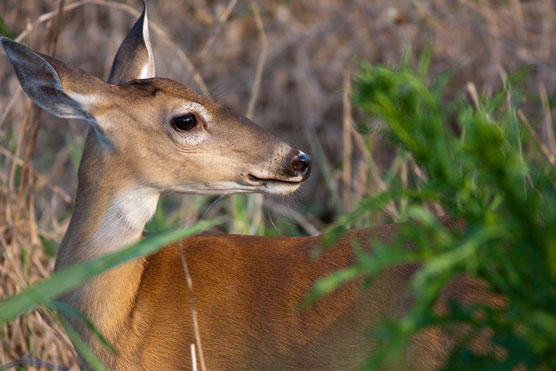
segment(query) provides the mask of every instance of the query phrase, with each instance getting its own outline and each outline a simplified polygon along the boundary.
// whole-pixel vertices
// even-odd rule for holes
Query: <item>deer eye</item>
[[[197,119],[195,115],[191,113],[189,113],[182,116],[180,116],[176,117],[171,120],[171,123],[175,130],[180,131],[188,131],[196,127],[197,125]]]

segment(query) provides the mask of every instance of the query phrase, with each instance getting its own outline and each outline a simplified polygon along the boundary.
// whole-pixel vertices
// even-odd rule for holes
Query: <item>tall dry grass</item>
[[[351,109],[347,93],[350,83],[349,73],[361,61],[398,65],[405,54],[412,58],[430,42],[434,43],[431,74],[454,68],[451,92],[468,83],[470,95],[492,92],[510,74],[525,65],[530,68],[525,84],[535,100],[538,95],[546,108],[538,111],[524,103],[523,110],[528,117],[541,117],[548,125],[538,128],[539,137],[554,153],[555,141],[551,133],[549,100],[556,94],[556,40],[556,8],[551,0],[469,1],[432,0],[423,2],[377,0],[261,1],[255,4],[249,1],[162,0],[149,2],[149,18],[158,74],[187,83],[196,90],[249,115],[274,133],[310,153],[317,164],[310,181],[293,200],[265,200],[266,208],[260,208],[261,198],[229,202],[225,200],[187,196],[165,200],[167,216],[174,223],[189,224],[204,215],[232,212],[239,202],[251,214],[228,229],[255,232],[245,221],[270,226],[266,233],[318,233],[341,213],[351,209],[358,199],[389,187],[393,177],[403,182],[409,172],[420,173],[411,158],[403,157],[375,134],[364,138],[352,129],[359,117]],[[80,122],[65,122],[35,108],[22,94],[6,56],[0,52],[0,240],[0,300],[49,275],[53,267],[53,253],[66,229],[76,189],[76,170],[87,126]],[[115,51],[141,9],[140,1],[72,0],[1,0],[0,16],[10,32],[31,48],[58,56],[97,76],[107,78]],[[20,365],[30,368],[76,368],[75,356],[63,333],[43,310],[30,313],[1,328],[0,364],[10,367]],[[386,206],[384,215],[371,222],[395,220],[403,216],[403,205],[394,203]],[[405,53],[410,46],[416,53]]]

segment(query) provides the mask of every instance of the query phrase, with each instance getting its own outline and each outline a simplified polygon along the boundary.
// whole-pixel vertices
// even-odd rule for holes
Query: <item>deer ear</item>
[[[40,107],[58,117],[85,119],[94,124],[94,120],[89,113],[94,103],[102,99],[102,94],[106,93],[108,85],[102,81],[92,76],[80,69],[65,63],[57,59],[43,54],[37,53],[18,43],[3,37],[0,41],[14,69],[21,86],[27,95]]]
[[[108,82],[112,84],[123,84],[135,79],[143,79],[155,77],[155,68],[148,27],[147,9],[146,0],[144,0],[144,7],[143,12],[126,37],[120,46],[114,60]]]

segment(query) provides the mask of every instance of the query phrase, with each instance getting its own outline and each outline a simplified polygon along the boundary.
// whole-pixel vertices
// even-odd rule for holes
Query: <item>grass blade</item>
[[[138,257],[144,256],[155,252],[161,247],[204,230],[218,224],[222,223],[223,218],[216,218],[209,221],[204,221],[183,229],[150,236],[132,245],[120,250],[75,266],[69,267],[58,272],[48,279],[28,288],[23,292],[8,299],[0,305],[0,325],[5,323],[41,304],[46,303],[68,290],[76,287],[93,277],[117,265]]]

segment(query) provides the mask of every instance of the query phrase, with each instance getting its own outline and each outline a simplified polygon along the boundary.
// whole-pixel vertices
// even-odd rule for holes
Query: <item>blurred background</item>
[[[380,124],[352,109],[349,99],[351,77],[361,62],[396,66],[403,62],[416,63],[426,46],[432,46],[431,75],[451,74],[447,95],[462,99],[494,94],[508,77],[522,72],[522,88],[529,94],[522,107],[532,122],[551,122],[550,98],[556,93],[556,6],[551,0],[459,1],[440,0],[418,1],[356,0],[285,1],[205,0],[150,0],[148,8],[157,75],[172,78],[248,116],[279,137],[311,155],[314,165],[310,180],[295,195],[284,198],[238,197],[165,196],[148,230],[153,231],[183,225],[222,214],[230,215],[229,222],[216,232],[251,233],[270,235],[304,235],[320,233],[339,217],[353,209],[357,202],[407,178],[407,171],[419,171],[412,161],[380,135]],[[57,119],[33,107],[21,91],[5,53],[0,53],[0,266],[0,301],[51,274],[56,249],[69,222],[76,190],[76,173],[88,125],[82,122]],[[0,0],[0,32],[36,50],[56,56],[106,80],[116,50],[142,9],[141,1],[72,0]],[[1,328],[0,365],[76,369],[75,356],[64,334],[45,310],[37,310]],[[403,220],[400,206],[393,203],[367,225]],[[549,124],[536,129],[549,148],[556,148]]]

